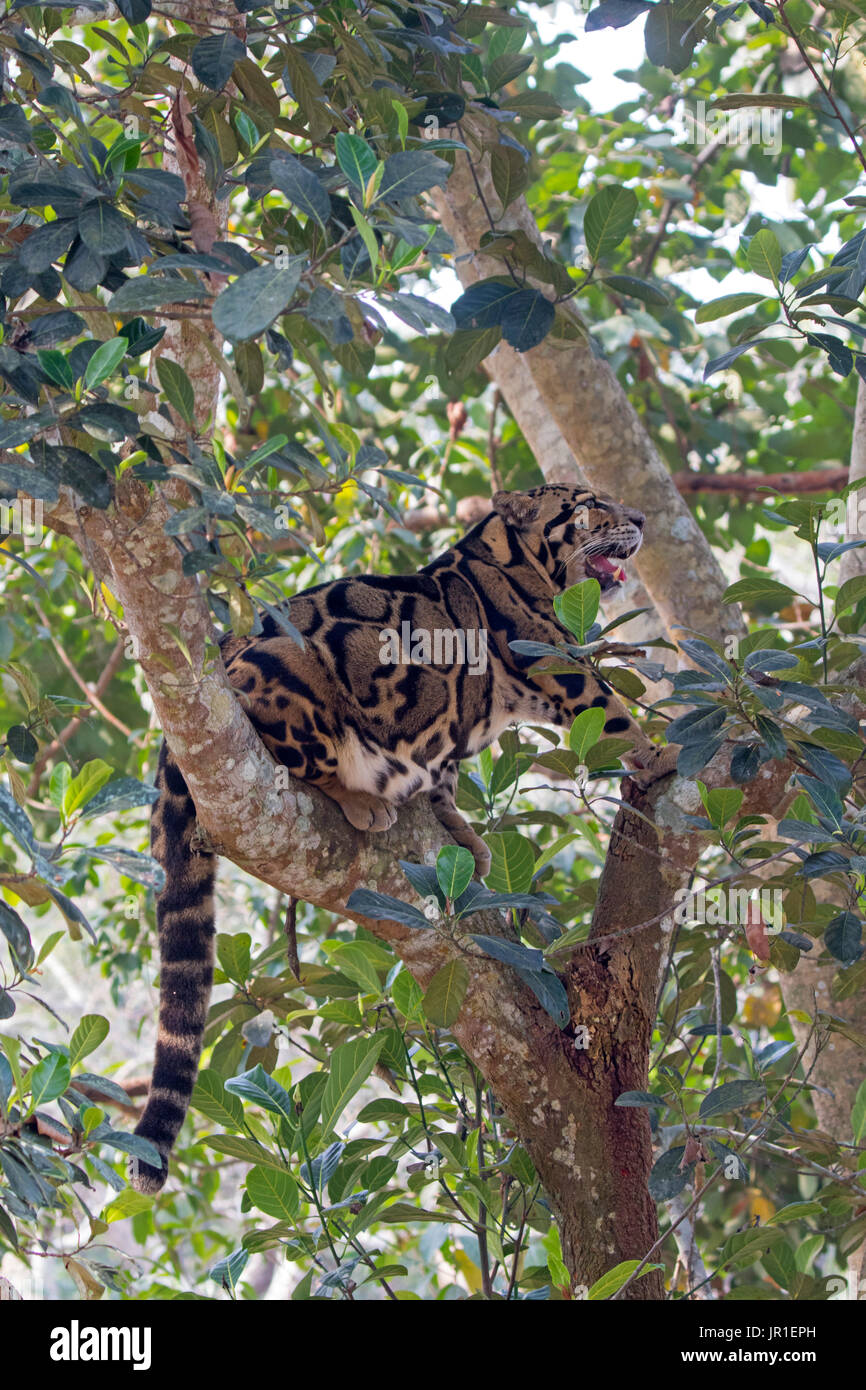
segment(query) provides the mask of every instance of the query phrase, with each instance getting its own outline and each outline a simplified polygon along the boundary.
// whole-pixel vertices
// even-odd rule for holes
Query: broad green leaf
[[[100,1215],[100,1219],[109,1225],[151,1209],[153,1204],[153,1197],[132,1189],[126,1189],[118,1194],[103,1210]]]
[[[258,1105],[265,1110],[283,1115],[293,1126],[296,1120],[294,1104],[285,1089],[259,1065],[250,1070],[225,1082],[224,1086],[226,1091]]]
[[[80,1020],[73,1033],[69,1043],[69,1056],[70,1066],[74,1067],[88,1055],[97,1049],[108,1035],[109,1031],[109,1024],[106,1018],[99,1015],[85,1015]]]
[[[700,306],[695,316],[695,323],[706,323],[736,313],[743,309],[763,301],[765,297],[760,294],[743,292],[723,296]]]
[[[778,240],[774,232],[768,228],[762,228],[749,240],[748,257],[750,268],[758,275],[778,283],[782,264],[782,254]]]
[[[249,933],[241,932],[233,934],[218,934],[216,943],[217,955],[220,966],[229,979],[242,984],[248,979],[250,973],[251,937]]]
[[[62,811],[64,819],[68,820],[81,808],[109,781],[113,774],[113,769],[101,759],[94,759],[84,764],[80,772],[69,782],[63,798]]]
[[[271,176],[277,189],[300,211],[323,228],[331,214],[330,198],[324,185],[314,172],[293,155],[284,152],[270,161]]]
[[[591,707],[580,712],[575,718],[568,736],[569,747],[578,757],[582,764],[588,752],[598,741],[602,734],[607,712],[601,707]]]
[[[237,1284],[249,1260],[249,1252],[245,1249],[240,1249],[216,1264],[209,1270],[209,1277],[230,1293],[234,1294]]]
[[[531,842],[515,830],[489,834],[486,841],[491,852],[491,869],[485,880],[486,886],[495,892],[520,893],[529,891],[534,873],[535,858]]]
[[[220,33],[208,35],[197,43],[190,54],[190,61],[194,74],[203,85],[216,92],[222,91],[231,76],[235,63],[244,57],[246,52],[245,46],[237,36],[229,30]]]
[[[436,864],[436,873],[438,884],[446,898],[452,901],[461,895],[473,878],[475,870],[474,857],[468,849],[450,844],[439,851]]]
[[[86,386],[91,389],[107,378],[113,375],[129,348],[129,343],[126,337],[115,337],[100,345],[90,358],[84,373],[84,381]]]
[[[839,614],[854,606],[866,596],[866,575],[856,575],[843,583],[840,587],[836,598],[835,607],[836,613]]]
[[[713,1115],[729,1113],[736,1110],[751,1108],[755,1104],[763,1102],[766,1096],[766,1088],[762,1082],[746,1080],[738,1080],[725,1083],[708,1093],[701,1104],[699,1114],[702,1119]]]
[[[356,135],[338,132],[335,139],[335,150],[337,162],[341,170],[349,180],[362,193],[377,167],[377,156],[367,141]]]
[[[279,1220],[292,1220],[298,1211],[300,1198],[298,1186],[292,1177],[286,1172],[281,1172],[271,1167],[259,1166],[249,1170],[246,1181],[246,1189],[251,1201],[256,1208]]]
[[[686,12],[678,5],[661,0],[649,10],[644,32],[645,36],[646,56],[651,63],[677,73],[684,71],[691,61],[698,38],[698,32],[693,11]]]
[[[423,1006],[427,1019],[437,1027],[450,1028],[456,1020],[460,1012],[469,982],[469,973],[464,961],[458,958],[449,962],[437,972],[424,995]]]
[[[590,1288],[586,1298],[591,1301],[600,1301],[612,1298],[641,1264],[640,1260],[634,1259],[622,1262],[601,1276]],[[663,1269],[662,1265],[655,1263],[648,1263],[637,1278],[641,1278],[655,1269]]]
[[[554,596],[554,609],[561,622],[582,642],[587,632],[594,622],[599,608],[601,592],[600,584],[594,579],[588,579]]]
[[[169,402],[188,425],[194,423],[195,407],[194,389],[185,370],[178,363],[164,355],[157,358],[156,367],[160,384]]]
[[[240,1130],[243,1126],[244,1115],[242,1103],[238,1096],[227,1090],[222,1077],[213,1069],[204,1069],[199,1072],[191,1100],[191,1106],[224,1128]]]
[[[232,341],[242,341],[256,337],[286,310],[299,284],[304,256],[288,257],[285,264],[277,263],[261,265],[241,275],[217,297],[213,307],[213,322],[218,331]]]
[[[437,185],[444,187],[451,173],[450,165],[430,151],[415,150],[395,153],[386,158],[376,201],[387,202],[416,196]]]
[[[601,189],[589,202],[584,217],[584,234],[590,259],[595,262],[619,245],[631,230],[638,208],[637,195],[630,189],[614,184]]]
[[[698,786],[701,797],[709,819],[715,827],[722,828],[738,813],[744,797],[744,792],[736,788],[718,788],[708,791],[705,785],[699,781]]]
[[[723,602],[727,604],[738,602],[749,603],[755,601],[765,602],[772,599],[777,610],[788,605],[797,595],[793,589],[769,577],[754,575],[740,580],[728,587],[723,596]]]
[[[60,1053],[51,1053],[40,1061],[27,1075],[25,1084],[29,1087],[31,1094],[31,1111],[63,1094],[69,1085],[71,1078],[69,1061]]]
[[[350,942],[339,945],[329,955],[329,962],[336,969],[358,985],[363,993],[379,995],[382,989],[382,984],[375,963],[366,949],[366,942]]]
[[[385,1041],[384,1037],[375,1037],[344,1044],[334,1049],[331,1055],[328,1079],[322,1098],[321,1111],[322,1132],[325,1136],[333,1129],[349,1102],[361,1087],[373,1070]]]

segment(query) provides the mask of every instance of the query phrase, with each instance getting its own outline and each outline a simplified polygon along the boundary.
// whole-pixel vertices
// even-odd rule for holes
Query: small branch
[[[703,492],[730,493],[755,495],[768,488],[787,493],[835,492],[847,486],[849,471],[847,467],[838,467],[799,472],[788,472],[773,474],[720,473],[709,474],[684,471],[674,475],[674,481],[679,491],[684,494]]]
[[[866,172],[866,154],[857,139],[856,135],[847,122],[832,92],[832,88],[826,84],[813,63],[805,47],[788,18],[785,10],[786,0],[777,0],[777,7],[780,19],[784,28],[793,41],[805,64],[821,92],[825,97],[833,112],[849,139],[856,157]]]
[[[80,674],[58,640],[53,644],[57,655],[62,664],[92,706],[110,723],[127,738],[131,738],[132,731],[108,709],[102,701],[99,685],[91,686]],[[41,622],[51,632],[51,626],[47,617],[38,602],[34,600],[34,607]],[[112,653],[112,661],[117,657],[118,666],[124,650],[124,643],[122,640]],[[119,649],[120,656],[116,657]]]
[[[43,749],[32,766],[31,776],[27,790],[28,797],[34,797],[37,793],[40,778],[47,764],[62,751],[84,722],[84,715],[75,715],[53,741]],[[124,657],[125,647],[125,640],[121,639],[116,645],[89,698],[95,708],[100,708],[96,703],[106,692]]]
[[[287,941],[287,959],[294,978],[300,981],[300,966],[296,932],[297,910],[298,900],[293,896],[288,899],[284,929]]]

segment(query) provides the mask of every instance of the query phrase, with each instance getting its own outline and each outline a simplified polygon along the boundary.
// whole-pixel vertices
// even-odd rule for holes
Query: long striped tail
[[[162,1170],[135,1158],[130,1165],[131,1184],[139,1191],[153,1194],[161,1189],[168,1174],[168,1158],[187,1111],[196,1079],[212,985],[215,920],[214,897],[216,855],[193,847],[196,819],[195,806],[176,762],[164,742],[160,754],[156,784],[161,794],[153,809],[151,825],[151,850],[167,876],[157,903],[160,961],[160,1008],[155,1060],[147,1104],[135,1133],[153,1142],[163,1158]]]

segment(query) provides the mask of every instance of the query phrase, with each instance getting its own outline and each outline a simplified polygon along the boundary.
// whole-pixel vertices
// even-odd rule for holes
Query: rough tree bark
[[[608,364],[594,356],[584,335],[570,342],[550,337],[523,355],[502,342],[488,360],[488,371],[498,385],[549,481],[573,480],[574,461],[590,485],[612,493],[647,513],[646,540],[633,565],[669,634],[684,621],[698,631],[720,637],[744,632],[739,611],[720,602],[726,583],[715,556],[676,487],[670,473]],[[516,198],[503,213],[490,173],[488,156],[480,152],[485,132],[479,117],[460,125],[472,157],[460,153],[446,187],[433,195],[442,223],[455,243],[455,267],[464,286],[504,272],[503,261],[478,253],[482,237],[491,230],[490,214],[498,230],[521,230],[540,248],[544,244],[525,197]],[[683,594],[689,595],[689,617],[682,615]],[[564,309],[580,324],[572,301]]]

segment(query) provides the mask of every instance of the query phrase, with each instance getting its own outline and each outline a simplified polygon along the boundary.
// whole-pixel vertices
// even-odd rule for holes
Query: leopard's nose
[[[646,519],[645,514],[636,509],[630,508],[626,508],[626,512],[628,519],[640,529],[643,529]]]

